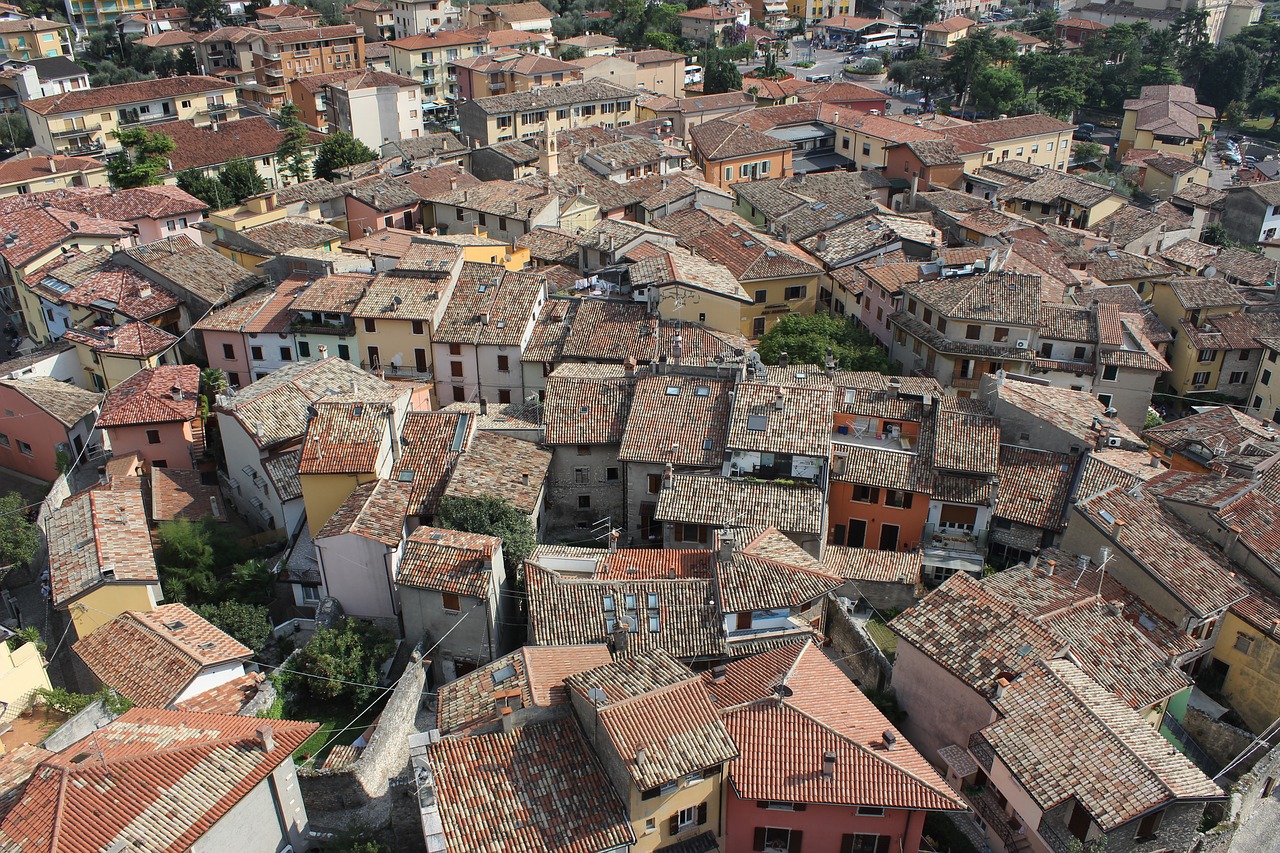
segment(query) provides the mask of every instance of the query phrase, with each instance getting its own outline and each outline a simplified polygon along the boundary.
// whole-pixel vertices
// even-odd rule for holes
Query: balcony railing
[[[1032,849],[1026,837],[1025,832],[1021,833],[1015,828],[1016,822],[1008,815],[988,789],[967,787],[963,793],[983,822],[1000,838],[1009,853],[1021,853]]]
[[[319,322],[302,318],[296,318],[290,326],[295,333],[304,334],[333,335],[340,337],[350,337],[355,335],[355,324],[353,320],[340,323],[332,322]]]
[[[51,136],[56,139],[84,135],[89,135],[101,132],[102,129],[100,123],[95,125],[87,126],[83,128],[76,128],[52,132]]]
[[[429,368],[420,372],[415,365],[408,366],[377,362],[373,363],[361,361],[361,368],[371,373],[380,374],[387,377],[414,379],[422,381],[433,381],[433,371]]]
[[[988,531],[972,532],[954,528],[943,528],[927,523],[924,528],[922,542],[923,547],[963,553],[985,553],[987,544]]]

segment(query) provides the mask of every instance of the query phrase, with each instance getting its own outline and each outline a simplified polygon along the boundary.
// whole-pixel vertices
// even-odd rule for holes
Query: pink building
[[[74,459],[85,447],[94,429],[94,417],[102,401],[102,395],[50,377],[34,375],[0,381],[0,405],[5,415],[0,424],[0,466],[43,480],[51,481],[59,477],[58,452],[63,452],[68,460]]]
[[[859,690],[817,647],[807,641],[717,667],[704,677],[741,756],[728,764],[725,853],[801,853],[918,853],[925,816],[930,811],[966,811],[967,805]]]
[[[113,457],[136,453],[149,467],[194,468],[196,458],[204,450],[204,429],[198,413],[200,369],[194,365],[165,365],[141,370],[109,391],[97,423],[105,432]]]
[[[345,192],[345,206],[349,236],[352,240],[385,228],[401,228],[409,231],[422,223],[419,208],[422,196],[406,183],[386,175],[376,175],[342,184],[342,188]]]

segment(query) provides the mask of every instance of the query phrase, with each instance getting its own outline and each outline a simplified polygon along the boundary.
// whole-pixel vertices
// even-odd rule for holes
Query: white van
[[[688,86],[703,82],[703,69],[701,65],[692,64],[686,66],[684,84]]]

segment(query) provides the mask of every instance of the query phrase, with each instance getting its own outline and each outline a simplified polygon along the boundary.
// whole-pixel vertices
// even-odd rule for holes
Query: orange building
[[[735,183],[753,180],[787,177],[792,173],[793,146],[789,143],[728,120],[715,120],[689,128],[695,162],[702,168],[708,182],[723,189]]]
[[[355,25],[347,25],[320,27],[266,33],[261,40],[261,51],[253,55],[255,85],[241,90],[247,100],[253,100],[268,108],[279,109],[287,98],[286,83],[299,77],[365,67],[364,29]]]
[[[106,398],[97,425],[105,431],[113,457],[135,453],[150,467],[195,468],[196,458],[204,450],[204,430],[198,407],[200,370],[196,365],[168,365],[141,370],[112,389]]]
[[[920,458],[917,452],[921,428],[919,420],[909,419],[910,410],[914,410],[918,419],[919,406],[902,402],[900,418],[891,417],[886,405],[854,414],[847,410],[834,414],[833,463],[829,497],[829,543],[884,550],[905,550],[917,548],[922,540],[929,513],[932,473],[928,460]]]

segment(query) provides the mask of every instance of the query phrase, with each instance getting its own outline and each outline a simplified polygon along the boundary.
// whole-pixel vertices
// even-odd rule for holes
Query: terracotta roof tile
[[[225,81],[206,76],[189,75],[187,76],[171,77],[70,91],[61,94],[24,102],[25,107],[40,115],[46,116],[79,111],[99,111],[107,107],[114,107],[132,103],[218,92],[233,88]]]
[[[133,490],[91,490],[72,496],[52,516],[47,533],[53,604],[58,608],[104,583],[158,584],[158,576],[141,493]]]
[[[492,570],[493,556],[502,546],[501,540],[495,537],[429,527],[419,527],[410,536],[399,564],[395,580],[398,585],[451,593],[486,600],[495,587]]]
[[[405,537],[405,522],[411,489],[410,484],[388,480],[376,480],[356,487],[315,535],[316,540],[347,534],[352,534],[373,540],[396,549]]]
[[[920,585],[922,561],[920,552],[896,552],[828,545],[823,550],[822,563],[827,571],[849,581],[858,582],[897,583],[913,586]]]
[[[542,419],[546,427],[545,443],[549,445],[578,444],[612,444],[621,442],[629,416],[635,387],[635,378],[625,376],[621,367],[567,364],[559,366],[548,378]]]
[[[472,439],[475,429],[475,419],[466,413],[412,412],[406,414],[402,430],[400,463],[395,475],[398,480],[411,476],[412,489],[408,511],[410,515],[433,516],[438,510],[439,502],[445,491],[448,480],[460,455]]]
[[[995,513],[998,517],[1046,529],[1060,529],[1064,526],[1066,505],[1076,468],[1077,458],[1072,456],[1006,445],[1001,447],[998,472],[1000,501]]]
[[[461,343],[477,345],[521,345],[546,295],[545,277],[535,273],[510,272],[500,266],[466,262],[463,267],[452,296],[433,337],[435,343]]]
[[[529,441],[481,430],[457,461],[445,492],[445,496],[462,497],[500,496],[522,513],[532,515],[539,506],[545,481],[551,464],[552,454]]]
[[[201,472],[195,470],[153,467],[151,471],[151,488],[152,520],[156,522],[185,518],[194,520],[210,518],[216,521],[227,521],[227,514],[221,493],[216,485],[208,485],[203,482]]]
[[[726,429],[734,387],[732,380],[719,380],[671,374],[643,377],[635,381],[634,392],[619,455],[622,461],[641,461],[682,466],[719,467],[724,460]]]
[[[710,475],[675,474],[671,484],[660,492],[655,518],[662,521],[683,522],[717,527],[733,523],[775,527],[784,532],[793,534],[822,532],[822,490],[804,485],[785,486]]]
[[[299,465],[299,474],[343,473],[348,474],[374,472],[381,449],[394,431],[394,408],[392,404],[381,402],[336,402],[320,400],[315,406],[316,413],[307,425],[306,437]]]
[[[56,380],[49,376],[29,375],[21,378],[0,380],[0,385],[22,396],[46,412],[66,427],[73,427],[87,416],[95,412],[102,403],[103,395],[82,389],[74,385]]]

